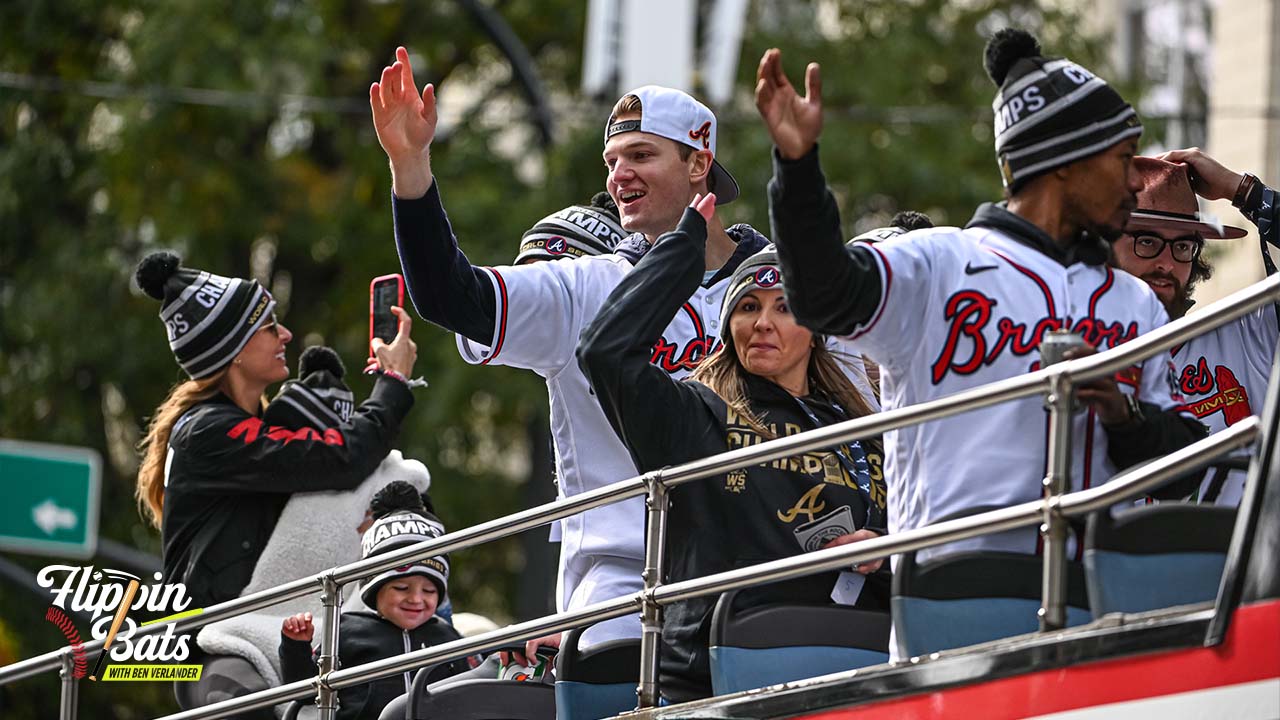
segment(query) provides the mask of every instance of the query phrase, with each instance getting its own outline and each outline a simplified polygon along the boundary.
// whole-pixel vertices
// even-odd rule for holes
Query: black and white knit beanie
[[[612,253],[617,243],[629,234],[620,226],[616,206],[606,192],[600,192],[593,197],[589,205],[573,205],[546,216],[524,233],[514,264],[535,260],[554,260]]]
[[[344,382],[345,368],[337,353],[326,346],[312,346],[303,351],[299,361],[298,379],[287,381],[264,411],[264,421],[269,424],[296,430],[302,427],[323,429],[336,427],[349,420],[354,407],[354,395]]]
[[[435,515],[422,509],[421,499],[416,490],[410,487],[411,492],[395,493],[379,493],[385,502],[396,502],[396,498],[403,498],[402,508],[390,508],[390,513],[376,520],[362,536],[362,558],[366,559],[444,535],[446,529]],[[415,561],[383,572],[366,581],[361,590],[361,598],[369,608],[376,608],[376,594],[383,585],[397,578],[419,575],[430,578],[436,585],[439,595],[438,603],[443,604],[447,595],[450,565],[447,553]]]
[[[270,317],[275,305],[274,298],[256,281],[224,277],[182,266],[179,256],[168,252],[158,252],[147,256],[138,265],[135,275],[139,287],[150,296],[162,302],[160,316],[166,327],[170,346],[180,366],[193,379],[199,380],[211,376],[229,364],[254,334]]]
[[[727,343],[731,338],[729,319],[738,302],[749,292],[755,289],[783,289],[783,279],[775,245],[770,243],[741,263],[731,277],[723,299],[719,318],[721,339]]]
[[[997,32],[987,44],[984,53],[984,66],[999,90],[993,102],[995,118],[995,149],[1004,185],[1011,194],[1017,192],[1025,182],[1041,174],[1098,153],[1126,139],[1139,136],[1143,130],[1135,110],[1107,83],[1086,69],[1067,59],[1042,57],[1040,46],[1035,38],[1023,30],[1006,28]]]

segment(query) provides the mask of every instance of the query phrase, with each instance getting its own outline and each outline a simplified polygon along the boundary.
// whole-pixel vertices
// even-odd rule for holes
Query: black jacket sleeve
[[[1200,422],[1185,417],[1175,410],[1163,410],[1157,405],[1140,402],[1144,418],[1142,422],[1113,427],[1103,426],[1108,439],[1108,456],[1118,469],[1122,470],[1180,449],[1207,436],[1208,428]],[[1150,494],[1159,499],[1179,499],[1187,497],[1199,487],[1204,470],[1181,476]]]
[[[785,291],[791,310],[799,323],[818,333],[846,335],[871,318],[878,307],[881,291],[880,277],[870,250],[858,247],[846,249],[841,231],[839,211],[821,170],[816,145],[808,154],[794,161],[784,159],[774,150],[774,174],[767,187],[772,237],[777,247],[784,277],[788,278]]]
[[[1241,208],[1242,214],[1257,226],[1264,249],[1264,259],[1266,259],[1265,245],[1269,244],[1280,248],[1280,193],[1259,182],[1257,186],[1250,194]],[[1274,270],[1271,263],[1267,263],[1269,273]]]
[[[285,683],[290,683],[308,679],[316,676],[318,672],[318,666],[315,661],[310,643],[306,641],[290,639],[282,634],[278,650],[279,657],[281,664],[282,678]]]
[[[706,223],[694,209],[687,209],[676,230],[664,235],[612,292],[593,321],[583,330],[577,350],[578,361],[610,423],[629,450],[638,468],[643,472],[690,459],[677,446],[693,447],[692,443],[682,442],[708,427],[707,408],[691,385],[673,380],[668,374],[650,363],[652,347],[676,313],[700,284],[705,263]]]
[[[437,182],[433,182],[426,195],[419,199],[408,200],[392,197],[396,244],[409,295],[419,315],[433,323],[484,345],[491,345],[496,312],[492,281],[485,272],[471,265],[460,249],[442,204]]]
[[[413,396],[404,382],[380,376],[369,399],[356,408],[349,421],[335,428],[320,430],[309,428],[294,430],[266,425],[262,420],[231,407],[193,417],[190,428],[179,429],[177,443],[190,462],[188,468],[203,491],[234,493],[288,493],[306,491],[349,489],[355,487],[374,470],[392,448],[402,420],[413,404]]]

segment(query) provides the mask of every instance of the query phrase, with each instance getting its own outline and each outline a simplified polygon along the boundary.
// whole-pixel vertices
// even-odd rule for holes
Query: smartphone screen
[[[397,334],[399,321],[389,308],[393,306],[403,306],[403,279],[399,274],[377,277],[371,285],[370,339],[377,337],[389,343],[393,341]]]

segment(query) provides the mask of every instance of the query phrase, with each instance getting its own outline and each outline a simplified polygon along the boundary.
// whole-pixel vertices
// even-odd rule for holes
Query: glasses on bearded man
[[[1133,235],[1133,246],[1134,254],[1140,258],[1149,259],[1158,257],[1164,250],[1165,246],[1169,246],[1172,258],[1179,263],[1190,263],[1197,258],[1203,247],[1203,241],[1196,235],[1185,236],[1169,240],[1159,236],[1150,234]]]

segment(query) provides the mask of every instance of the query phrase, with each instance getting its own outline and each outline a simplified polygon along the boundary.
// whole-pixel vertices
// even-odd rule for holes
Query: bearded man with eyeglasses
[[[1138,157],[1132,161],[1144,184],[1137,196],[1137,207],[1126,224],[1124,233],[1113,244],[1112,264],[1148,283],[1173,319],[1184,316],[1193,303],[1190,296],[1196,283],[1209,277],[1212,267],[1202,258],[1206,240],[1235,239],[1246,236],[1244,228],[1212,225],[1200,219],[1196,193],[1208,199],[1229,199],[1258,227],[1263,261],[1268,275],[1277,271],[1266,246],[1280,244],[1277,229],[1280,222],[1276,193],[1250,174],[1236,174],[1196,148],[1165,153],[1158,158]],[[1280,307],[1269,305],[1173,349],[1176,379],[1188,410],[1215,432],[1260,411],[1280,333]],[[1197,494],[1198,501],[1233,506],[1241,501],[1246,471],[1223,467],[1208,473]]]

